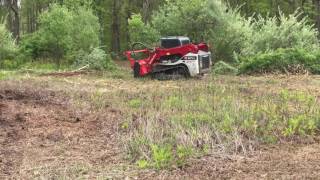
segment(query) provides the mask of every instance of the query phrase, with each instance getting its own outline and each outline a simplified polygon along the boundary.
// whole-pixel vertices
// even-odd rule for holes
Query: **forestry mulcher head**
[[[153,48],[149,48],[142,43],[134,43],[131,51],[125,51],[125,55],[129,60],[134,73],[134,77],[143,77],[149,75],[157,78],[170,77],[193,77],[204,74],[209,72],[212,64],[211,56],[208,45],[204,43],[196,44],[191,44],[189,37],[167,37],[161,38],[161,47]],[[135,50],[138,45],[145,47],[140,50]]]

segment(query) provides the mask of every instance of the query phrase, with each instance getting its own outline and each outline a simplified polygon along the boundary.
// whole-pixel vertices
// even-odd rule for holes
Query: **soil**
[[[0,179],[32,179],[36,178],[53,179],[62,179],[67,176],[72,179],[79,176],[94,179],[103,175],[108,179],[123,179],[127,177],[140,179],[318,179],[320,175],[320,144],[316,142],[301,144],[283,144],[263,147],[255,153],[249,156],[224,156],[220,155],[204,157],[199,159],[193,159],[185,168],[165,171],[137,170],[125,162],[123,152],[116,136],[121,118],[121,111],[107,108],[101,112],[93,113],[88,109],[78,109],[71,106],[70,101],[64,94],[58,91],[33,89],[31,87],[9,86],[5,84],[0,84]]]
[[[0,179],[12,178],[13,179],[32,179],[36,177],[60,177],[61,168],[73,166],[78,166],[78,164],[89,164],[95,166],[102,164],[115,164],[122,161],[117,159],[119,152],[115,135],[117,125],[114,120],[114,113],[101,112],[99,116],[93,115],[85,111],[79,111],[70,107],[67,99],[49,91],[37,92],[30,90],[17,90],[1,86],[0,91]]]

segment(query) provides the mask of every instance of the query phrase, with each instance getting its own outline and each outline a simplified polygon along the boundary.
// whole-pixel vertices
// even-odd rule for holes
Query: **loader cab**
[[[164,37],[166,38],[161,38],[161,46],[163,49],[167,49],[174,48],[190,44],[191,42],[189,38],[187,37]]]

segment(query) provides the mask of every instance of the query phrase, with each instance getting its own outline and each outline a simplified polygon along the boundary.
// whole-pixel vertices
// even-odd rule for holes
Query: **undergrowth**
[[[243,60],[242,64],[240,66],[240,73],[245,74],[273,73],[275,72],[282,73],[299,74],[309,72],[313,74],[320,74],[320,53],[315,53],[301,49],[278,49],[277,51],[259,54],[256,55]]]
[[[290,141],[299,138],[311,137],[318,133],[320,129],[320,109],[318,105],[318,101],[316,97],[305,92],[299,91],[293,91],[285,89],[278,93],[274,93],[256,94],[244,86],[222,85],[210,82],[206,84],[197,83],[197,86],[189,87],[181,87],[167,92],[161,91],[152,91],[148,93],[142,93],[134,94],[135,98],[124,104],[127,117],[126,121],[119,127],[125,133],[122,134],[129,159],[136,163],[141,168],[153,168],[160,169],[176,167],[184,167],[190,158],[212,153],[221,152],[226,154],[230,154],[238,153],[247,154],[254,150],[261,144],[275,143],[281,141]]]

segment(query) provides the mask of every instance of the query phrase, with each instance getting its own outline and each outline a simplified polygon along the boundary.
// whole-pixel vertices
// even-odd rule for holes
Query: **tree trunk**
[[[9,26],[9,28],[17,42],[19,41],[20,29],[20,18],[18,2],[20,0],[2,0],[4,1],[0,1],[2,5],[5,5],[9,12],[8,20]]]
[[[19,13],[18,0],[12,0],[11,3],[10,7],[13,13],[12,20],[12,32],[14,37],[17,41],[18,43],[20,36],[20,17]]]
[[[316,15],[315,17],[316,27],[320,33],[320,0],[313,0],[313,2],[315,9]]]
[[[150,17],[151,12],[150,14],[150,12],[152,0],[144,0],[143,3],[142,16],[144,23],[147,23]]]
[[[112,15],[112,39],[111,50],[116,53],[119,53],[120,51],[120,14],[120,8],[121,0],[113,0]]]

